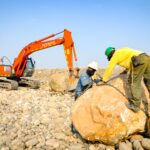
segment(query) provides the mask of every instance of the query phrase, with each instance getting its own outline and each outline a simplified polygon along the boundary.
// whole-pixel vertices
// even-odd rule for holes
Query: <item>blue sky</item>
[[[0,56],[7,56],[12,62],[22,48],[31,42],[57,32],[64,30],[65,28],[70,30],[74,41],[76,50],[78,57],[78,63],[77,63],[79,67],[86,66],[89,62],[94,60],[98,62],[100,68],[105,68],[108,62],[104,54],[105,49],[110,46],[116,47],[116,49],[124,47],[128,47],[143,51],[150,54],[150,0],[71,0],[23,0],[0,0],[0,44],[1,42],[0,51]],[[34,53],[32,56],[36,62],[37,68],[66,68],[66,63],[62,45],[61,45]]]

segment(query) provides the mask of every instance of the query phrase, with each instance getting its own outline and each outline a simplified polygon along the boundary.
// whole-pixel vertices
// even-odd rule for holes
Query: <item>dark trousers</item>
[[[131,92],[131,96],[132,96],[129,100],[130,104],[132,104],[136,107],[140,107],[142,94],[143,91],[142,90],[141,82],[142,80],[143,79],[146,86],[149,92],[150,95],[150,56],[149,56],[145,54],[141,54],[138,56],[134,56],[132,59],[131,64],[131,68],[129,78],[129,83]]]

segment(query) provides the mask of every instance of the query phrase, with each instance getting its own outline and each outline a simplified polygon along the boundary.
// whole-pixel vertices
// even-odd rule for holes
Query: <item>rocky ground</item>
[[[30,89],[26,87],[19,87],[19,89],[15,91],[9,91],[5,89],[0,89],[0,149],[3,150],[54,150],[52,149],[61,150],[110,150],[117,149],[117,146],[106,146],[100,143],[88,143],[83,140],[72,133],[70,129],[70,123],[71,125],[70,116],[70,111],[73,104],[74,100],[71,94],[63,94],[51,92],[49,90],[49,84],[48,86],[49,77],[51,74],[56,72],[56,70],[48,70],[37,70],[33,78],[41,81],[41,88],[36,90],[34,89]],[[127,140],[124,142],[131,144],[129,140]],[[140,140],[145,137],[140,136]],[[132,142],[135,142],[134,138]]]

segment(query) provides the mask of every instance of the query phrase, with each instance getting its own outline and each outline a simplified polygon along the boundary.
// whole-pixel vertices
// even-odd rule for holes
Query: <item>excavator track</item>
[[[18,83],[20,84],[18,85],[24,85],[29,87],[33,89],[38,89],[40,86],[40,82],[39,81],[30,79],[26,77],[21,77]]]
[[[0,88],[4,88],[10,90],[17,90],[18,88],[18,82],[13,80],[8,79],[0,78]]]

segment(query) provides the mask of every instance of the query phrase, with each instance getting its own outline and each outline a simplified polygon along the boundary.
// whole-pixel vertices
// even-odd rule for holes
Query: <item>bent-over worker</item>
[[[103,78],[103,82],[107,82],[111,74],[113,69],[114,69],[115,65],[120,65],[120,66],[125,68],[124,74],[125,73],[129,71],[129,84],[131,92],[132,97],[129,100],[129,104],[127,104],[127,107],[132,110],[132,111],[137,112],[140,110],[141,99],[142,93],[142,89],[141,82],[143,77],[144,81],[144,82],[150,94],[150,56],[140,51],[129,48],[123,48],[116,50],[112,47],[108,47],[105,52],[105,56],[106,55],[109,62],[108,66],[104,74]]]

